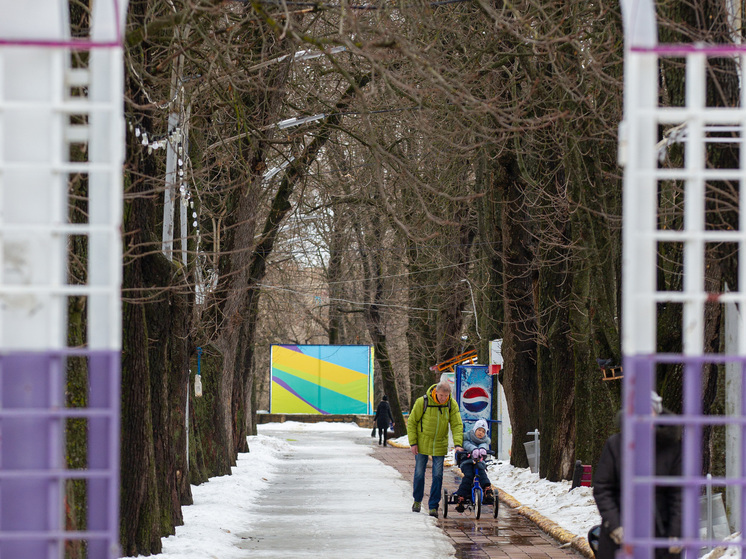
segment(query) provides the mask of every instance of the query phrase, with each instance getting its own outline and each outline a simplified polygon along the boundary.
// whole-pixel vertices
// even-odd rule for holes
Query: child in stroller
[[[489,450],[490,440],[487,436],[487,420],[479,419],[475,423],[472,429],[464,434],[463,443],[464,452],[459,455],[456,459],[463,474],[462,480],[453,497],[457,504],[456,509],[459,513],[464,511],[464,503],[470,499],[475,474],[479,476],[479,482],[484,491],[484,504],[494,504],[494,492],[486,472],[486,464],[484,460]]]

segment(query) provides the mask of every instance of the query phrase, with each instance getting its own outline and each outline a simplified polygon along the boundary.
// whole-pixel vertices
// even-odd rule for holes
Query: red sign
[[[498,374],[501,370],[501,365],[497,364],[491,364],[490,366],[489,364],[488,374],[490,375],[494,375]]]

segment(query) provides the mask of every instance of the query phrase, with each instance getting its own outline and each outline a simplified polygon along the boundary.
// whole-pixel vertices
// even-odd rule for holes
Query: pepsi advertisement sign
[[[490,400],[490,396],[486,389],[480,386],[471,386],[463,392],[462,401],[464,410],[471,413],[478,414],[483,411],[489,406]]]
[[[470,429],[478,419],[485,419],[491,427],[492,411],[492,391],[493,377],[489,375],[488,365],[462,365],[456,367],[456,395],[465,429]]]

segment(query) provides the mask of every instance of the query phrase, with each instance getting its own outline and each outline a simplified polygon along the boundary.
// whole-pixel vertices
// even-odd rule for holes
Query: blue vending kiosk
[[[493,375],[489,375],[489,367],[485,365],[458,365],[455,371],[455,393],[465,430],[470,430],[478,419],[485,419],[490,427],[491,434],[494,424],[499,423],[492,419],[493,415]]]

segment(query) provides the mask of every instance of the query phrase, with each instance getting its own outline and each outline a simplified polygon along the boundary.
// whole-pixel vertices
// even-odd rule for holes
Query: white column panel
[[[89,146],[89,161],[95,165],[102,165],[102,170],[90,173],[89,218],[91,225],[104,226],[105,233],[91,234],[89,238],[89,286],[96,288],[104,288],[103,292],[90,293],[88,304],[88,341],[90,349],[113,349],[121,347],[121,305],[120,296],[122,269],[122,255],[121,228],[123,185],[122,179],[124,158],[125,127],[122,110],[123,72],[121,47],[91,50],[89,99],[106,110],[92,112],[89,118],[91,139]],[[114,3],[110,1],[97,1],[94,6],[93,19],[93,40],[101,42],[117,40],[117,21],[123,22],[127,2],[122,2],[119,15],[114,12]]]
[[[65,40],[69,34],[68,15],[68,5],[66,1],[52,0],[0,0],[0,37],[7,40]]]
[[[688,238],[684,244],[684,290],[687,296],[683,311],[683,350],[686,355],[699,355],[703,352],[704,332],[704,313],[702,296],[704,292],[704,243],[702,237],[704,230],[704,208],[705,188],[704,177],[705,159],[704,124],[706,91],[705,76],[706,59],[704,54],[692,54],[687,58],[686,77],[686,106],[689,111],[689,116],[687,120],[685,154],[687,177],[685,184],[684,209],[684,226]]]
[[[625,53],[625,125],[627,134],[623,206],[623,283],[625,291],[622,322],[622,350],[625,355],[655,352],[656,338],[655,318],[657,313],[654,298],[656,284],[656,262],[657,246],[655,238],[657,209],[656,150],[656,120],[652,117],[657,104],[657,56],[652,53]]]
[[[63,50],[32,46],[3,47],[2,53],[3,61],[3,118],[0,133],[3,149],[1,155],[3,182],[0,194],[0,239],[3,254],[0,290],[1,329],[0,349],[41,349],[61,347],[65,345],[64,318],[66,311],[66,298],[52,295],[51,288],[64,283],[66,249],[64,239],[50,231],[49,225],[64,222],[66,214],[66,178],[58,170],[63,160],[61,115],[56,111],[62,98],[60,77],[64,71]]]

